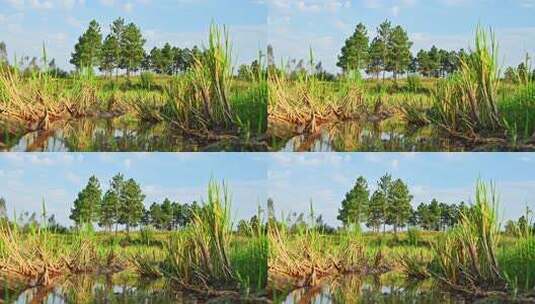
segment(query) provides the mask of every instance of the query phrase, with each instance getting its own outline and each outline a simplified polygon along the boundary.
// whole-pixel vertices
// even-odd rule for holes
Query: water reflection
[[[181,303],[187,304],[206,303],[190,295],[171,292],[164,281],[159,280],[153,281],[147,281],[139,280],[129,275],[119,274],[114,275],[100,276],[73,276],[51,287],[32,288],[23,291],[15,292],[16,289],[9,289],[5,288],[0,294],[3,300],[0,300],[0,303],[14,303],[21,304],[40,303],[55,304],[78,303]]]
[[[377,151],[460,151],[471,150],[475,147],[468,147],[459,142],[440,134],[437,129],[431,126],[420,128],[410,128],[395,119],[390,119],[380,122],[359,122],[355,121],[339,123],[323,126],[320,131],[314,134],[305,134],[294,136],[287,130],[275,127],[269,128],[274,138],[273,150],[289,152],[312,152]]]
[[[251,151],[267,149],[249,144],[234,141],[208,142],[199,141],[188,136],[184,136],[164,123],[156,124],[140,124],[125,117],[118,118],[94,119],[81,119],[57,122],[47,131],[38,131],[8,138],[4,138],[3,142],[0,146],[0,151],[21,152],[55,152],[84,151],[99,152],[103,151],[116,152],[145,151],[149,152],[156,151],[168,152],[177,151]]]
[[[468,303],[463,299],[444,292],[431,281],[416,283],[407,282],[399,274],[388,274],[383,276],[367,277],[363,278],[355,276],[342,277],[318,287],[312,288],[301,289],[291,292],[282,303],[287,304],[314,304],[349,303],[420,303],[424,304],[439,303]]]

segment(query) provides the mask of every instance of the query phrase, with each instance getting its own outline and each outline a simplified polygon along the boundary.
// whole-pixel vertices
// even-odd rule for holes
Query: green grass
[[[505,247],[499,251],[498,258],[499,263],[502,273],[509,283],[511,289],[515,291],[529,291],[535,289],[535,238],[532,236],[517,241],[513,245]]]
[[[509,126],[511,140],[516,142],[516,139],[529,138],[535,134],[535,83],[528,83],[530,84],[520,86],[513,89],[514,93],[512,94],[508,93],[504,93],[500,100],[499,105],[500,114],[502,113],[507,126]]]
[[[230,208],[231,208],[230,194],[225,185],[211,182],[208,188],[207,200],[199,211],[194,214],[192,223],[182,231],[169,233],[167,239],[163,241],[163,250],[153,252],[134,254],[132,258],[139,274],[148,277],[162,277],[181,288],[210,294],[215,290],[224,290],[244,295],[256,294],[264,291],[267,281],[267,264],[268,244],[267,239],[262,230],[254,231],[247,237],[236,236],[232,231]]]
[[[196,57],[192,68],[182,74],[174,76],[162,76],[143,71],[139,76],[129,77],[100,77],[86,70],[61,79],[52,77],[46,70],[38,71],[26,76],[16,67],[0,67],[0,120],[20,125],[29,131],[34,130],[48,130],[52,122],[91,116],[98,116],[103,113],[117,115],[130,114],[140,121],[157,122],[164,121],[188,135],[214,139],[220,133],[236,135],[247,138],[263,133],[267,127],[267,85],[264,77],[254,77],[249,81],[237,81],[233,70],[232,46],[227,28],[211,25],[207,45],[200,56]],[[259,73],[264,73],[262,66]]]

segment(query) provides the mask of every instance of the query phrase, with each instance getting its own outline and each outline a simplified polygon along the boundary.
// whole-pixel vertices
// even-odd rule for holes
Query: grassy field
[[[437,127],[444,136],[461,140],[471,144],[492,144],[504,150],[533,149],[533,136],[535,132],[535,101],[533,76],[519,77],[513,81],[504,81],[498,62],[496,42],[493,37],[479,28],[476,35],[474,50],[465,58],[460,58],[460,66],[458,71],[444,78],[426,78],[416,75],[411,75],[398,79],[364,79],[351,73],[339,76],[333,80],[324,80],[319,75],[309,73],[305,70],[290,73],[280,69],[273,69],[269,76],[269,122],[273,125],[286,125],[296,133],[316,133],[322,124],[334,123],[346,121],[361,121],[374,122],[396,117],[404,121],[407,126],[416,127],[431,125]]]
[[[217,298],[226,301],[266,301],[268,239],[261,228],[248,227],[248,233],[239,235],[233,231],[230,212],[230,202],[225,189],[216,184],[210,184],[207,201],[199,211],[194,213],[192,223],[182,230],[169,232],[157,232],[148,227],[128,234],[124,232],[114,233],[95,232],[91,229],[80,229],[60,234],[50,231],[45,225],[23,230],[14,223],[4,223],[0,230],[0,281],[5,290],[25,290],[29,288],[52,288],[69,278],[84,275],[96,275],[122,273],[131,273],[141,280],[164,280],[173,292],[180,293],[190,293],[205,299]],[[11,299],[17,295],[8,295]]]
[[[22,73],[19,68],[3,64],[0,68],[0,123],[7,132],[18,130],[33,131],[50,129],[55,121],[88,117],[112,117],[126,115],[140,122],[162,122],[174,128],[178,133],[203,140],[214,141],[226,138],[244,139],[248,140],[264,133],[267,127],[267,85],[261,68],[258,75],[249,75],[248,80],[238,80],[234,73],[228,33],[213,25],[210,32],[208,44],[198,59],[194,57],[194,63],[190,70],[175,76],[161,76],[146,72],[130,77],[112,77],[96,76],[92,71],[82,70],[66,78],[57,78],[46,70],[40,70],[29,73]]]
[[[473,298],[482,298],[491,297],[503,300],[534,301],[532,291],[535,286],[534,270],[535,260],[535,238],[532,228],[517,231],[516,236],[504,235],[501,231],[496,212],[498,203],[491,189],[481,183],[477,187],[476,203],[470,209],[461,215],[461,221],[453,228],[445,232],[434,232],[422,231],[412,228],[407,232],[397,233],[377,233],[365,232],[361,233],[341,230],[333,234],[324,234],[312,226],[290,231],[284,223],[271,222],[269,234],[270,243],[269,270],[270,291],[274,294],[283,294],[288,291],[305,287],[312,289],[336,278],[345,277],[358,277],[362,278],[392,273],[402,274],[408,281],[421,282],[431,279],[451,293]]]

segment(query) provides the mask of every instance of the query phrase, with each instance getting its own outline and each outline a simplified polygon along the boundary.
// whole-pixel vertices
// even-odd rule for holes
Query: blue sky
[[[219,24],[228,26],[234,43],[235,61],[248,63],[257,57],[258,49],[264,49],[266,42],[266,29],[267,9],[266,5],[257,0],[0,0],[0,40],[7,44],[10,58],[16,55],[40,56],[43,40],[46,44],[49,56],[55,58],[62,68],[72,68],[68,62],[75,43],[91,19],[97,19],[106,35],[110,23],[118,17],[124,17],[128,22],[132,21],[140,26],[147,41],[146,49],[169,42],[180,47],[190,47],[196,44],[200,45],[206,40],[208,28],[212,20]]]
[[[290,153],[6,153],[0,155],[0,196],[6,197],[9,212],[40,211],[43,198],[49,212],[54,213],[63,224],[71,225],[68,217],[72,203],[91,175],[95,175],[100,179],[102,187],[106,189],[110,178],[118,172],[137,179],[147,197],[145,205],[168,198],[185,203],[205,197],[206,187],[211,178],[228,183],[233,195],[233,213],[235,219],[248,218],[255,214],[259,205],[264,206],[268,196],[274,199],[277,212],[307,212],[311,199],[317,213],[321,213],[330,225],[340,225],[336,218],[340,203],[359,175],[366,176],[373,191],[377,179],[388,172],[406,181],[414,198],[414,206],[435,198],[445,202],[470,202],[477,179],[495,182],[501,199],[501,214],[503,219],[518,218],[528,205],[535,210],[535,154],[530,153]]]
[[[211,178],[228,183],[233,199],[232,207],[234,219],[249,218],[257,213],[257,207],[266,203],[266,160],[254,154],[228,153],[178,153],[172,154],[156,153],[6,153],[0,155],[0,195],[6,199],[10,216],[15,210],[19,213],[25,211],[40,213],[42,200],[44,198],[48,213],[53,213],[60,222],[66,225],[72,224],[68,218],[72,204],[78,193],[86,184],[91,175],[98,176],[103,190],[108,188],[110,178],[119,172],[138,181],[147,197],[144,203],[148,206],[154,201],[160,202],[166,197],[182,203],[190,203],[195,200],[199,201],[206,196],[206,188]]]
[[[535,55],[535,0],[530,0],[267,0],[269,12],[268,41],[274,46],[277,58],[308,58],[309,45],[313,48],[317,58],[323,62],[325,67],[331,71],[336,72],[336,62],[339,51],[347,37],[353,32],[356,25],[361,22],[367,26],[370,36],[375,35],[375,28],[388,17],[394,24],[402,25],[407,30],[414,44],[413,50],[430,47],[434,44],[442,48],[451,49],[467,48],[473,39],[475,27],[480,24],[494,29],[500,45],[500,60],[503,65],[516,65],[524,59],[526,52]]]
[[[373,192],[377,181],[384,173],[391,173],[394,178],[401,178],[407,183],[414,198],[412,206],[416,206],[421,202],[428,202],[433,198],[450,203],[471,202],[474,195],[474,187],[478,178],[486,182],[494,182],[501,199],[500,208],[502,220],[516,218],[525,213],[525,206],[535,209],[535,154],[523,153],[351,153],[312,153],[308,154],[290,153],[275,153],[270,156],[268,174],[268,195],[274,199],[276,210],[285,214],[292,212],[308,212],[311,200],[316,213],[322,214],[327,223],[334,226],[341,225],[336,219],[338,209],[347,191],[352,188],[357,177],[361,175],[367,178]]]

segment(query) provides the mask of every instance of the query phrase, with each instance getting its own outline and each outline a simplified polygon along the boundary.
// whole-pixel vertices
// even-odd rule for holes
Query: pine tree
[[[150,217],[150,224],[152,224],[155,228],[160,230],[163,226],[162,222],[162,210],[160,205],[155,202],[149,207],[148,215],[149,213]]]
[[[161,206],[162,214],[162,229],[171,230],[172,230],[173,212],[173,207],[171,202],[167,197],[163,202]]]
[[[435,199],[433,199],[430,204],[428,208],[429,208],[429,219],[430,229],[437,231],[441,230],[440,229],[440,216],[441,212],[439,202]]]
[[[102,48],[100,66],[100,70],[108,73],[111,78],[113,70],[119,67],[120,57],[121,52],[120,51],[120,47],[119,42],[115,36],[110,33],[105,39]]]
[[[419,73],[428,78],[431,74],[432,68],[430,61],[429,53],[428,52],[424,50],[420,50],[417,55],[416,59],[418,63],[418,67],[417,69]]]
[[[339,211],[337,219],[343,222],[344,226],[348,226],[354,224],[360,227],[360,223],[366,218],[366,212],[368,207],[369,201],[369,192],[367,183],[365,177],[359,176],[353,188],[346,194],[345,198],[342,202],[342,207]]]
[[[370,45],[368,53],[368,64],[366,69],[366,73],[374,75],[377,80],[379,79],[379,76],[382,70],[382,66],[383,44],[376,36]]]
[[[369,204],[367,217],[367,221],[366,223],[367,227],[372,228],[374,232],[379,232],[381,226],[384,222],[385,214],[385,199],[384,195],[381,191],[377,190],[372,194]]]
[[[391,198],[392,176],[389,174],[384,174],[386,175],[382,176],[378,182],[378,191],[381,192],[383,201],[381,204],[382,208],[383,208],[382,213],[383,232],[386,232],[386,228],[388,211],[388,205],[390,202]]]
[[[127,70],[127,77],[129,77],[131,73],[136,71],[139,69],[144,58],[145,51],[144,51],[143,47],[146,41],[142,36],[140,29],[132,22],[125,27],[120,41],[121,49],[121,63],[120,67]]]
[[[117,234],[119,222],[119,214],[121,206],[124,203],[121,199],[125,181],[124,180],[124,176],[120,173],[118,173],[114,176],[113,176],[110,182],[110,190],[114,193],[118,200],[118,202],[116,206],[116,212],[115,231]]]
[[[432,46],[428,54],[429,58],[428,57],[429,63],[429,69],[432,76],[438,78],[440,75],[440,57],[438,48],[436,46]]]
[[[353,35],[346,40],[344,45],[341,50],[341,55],[339,56],[337,65],[345,72],[354,70],[355,71],[359,71],[365,67],[367,63],[368,59],[368,55],[369,41],[368,34],[365,26],[361,22],[357,26]]]
[[[386,223],[393,226],[394,230],[394,234],[397,235],[398,228],[406,226],[411,216],[412,212],[412,208],[411,203],[412,199],[412,195],[410,195],[409,190],[407,186],[401,179],[397,179],[390,186],[388,199],[387,210]]]
[[[101,202],[102,192],[100,188],[100,184],[98,180],[95,176],[91,176],[85,188],[80,192],[78,194],[77,198],[74,202],[74,206],[71,211],[70,219],[74,221],[77,226],[88,224],[92,225],[93,222],[98,221],[99,213],[99,209]]]
[[[129,233],[131,227],[135,227],[139,225],[144,213],[144,206],[143,202],[145,197],[139,185],[132,179],[128,179],[124,184],[121,190],[120,198],[119,199],[120,203],[119,210],[119,223],[126,226],[127,233]]]
[[[117,223],[118,219],[118,211],[119,199],[116,193],[110,188],[105,194],[102,200],[101,207],[100,206],[99,226],[105,228],[109,233],[112,229],[113,225]]]
[[[385,20],[377,29],[378,34],[377,39],[378,39],[377,44],[377,50],[380,55],[380,63],[381,69],[383,73],[383,81],[385,78],[385,74],[387,70],[388,60],[390,56],[389,51],[389,46],[392,33],[391,21]]]
[[[89,27],[78,40],[74,51],[71,55],[70,63],[74,65],[78,69],[87,68],[92,69],[99,65],[101,53],[102,40],[102,36],[100,26],[95,20],[92,20],[89,25]]]
[[[397,80],[397,74],[404,74],[408,69],[411,62],[411,52],[412,42],[410,42],[407,33],[401,26],[396,26],[391,32],[389,38],[387,47],[388,49],[387,70],[392,72],[395,80]]]
[[[162,49],[161,51],[162,59],[162,72],[166,74],[171,75],[173,74],[173,66],[174,58],[173,49],[169,43],[166,43]]]
[[[119,68],[122,68],[124,60],[122,48],[124,44],[123,41],[124,37],[125,25],[125,21],[123,18],[119,18],[115,20],[114,20],[110,28],[111,30],[110,35],[114,37],[118,44],[118,55],[117,62],[115,63],[116,73],[117,78],[119,73]]]

